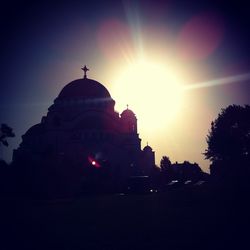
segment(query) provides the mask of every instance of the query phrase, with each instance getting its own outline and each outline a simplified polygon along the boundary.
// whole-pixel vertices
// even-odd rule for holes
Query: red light
[[[96,168],[100,168],[101,166],[96,160],[91,157],[88,157],[88,160],[90,164]]]

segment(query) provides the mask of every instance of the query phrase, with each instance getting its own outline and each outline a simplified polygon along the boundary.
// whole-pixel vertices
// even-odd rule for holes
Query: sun
[[[116,110],[121,111],[128,105],[136,114],[140,123],[147,127],[147,130],[152,130],[164,127],[165,125],[174,120],[180,111],[183,101],[183,95],[181,79],[180,78],[175,70],[168,67],[162,63],[150,62],[143,60],[139,60],[139,61],[132,63],[126,67],[122,68],[114,82],[115,82],[112,88],[112,93],[116,100]]]

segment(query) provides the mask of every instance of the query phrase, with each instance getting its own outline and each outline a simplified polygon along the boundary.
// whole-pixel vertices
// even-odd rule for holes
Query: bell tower
[[[127,109],[125,110],[121,113],[121,117],[122,129],[123,133],[128,134],[137,134],[137,119],[135,115],[132,110],[128,109],[128,105],[127,104]]]

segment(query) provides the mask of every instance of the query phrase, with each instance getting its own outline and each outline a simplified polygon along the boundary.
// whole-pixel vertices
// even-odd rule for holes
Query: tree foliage
[[[206,159],[209,159],[212,163],[210,169],[212,174],[223,174],[231,172],[231,175],[233,175],[243,171],[245,175],[248,170],[245,168],[250,165],[250,106],[248,105],[243,106],[235,105],[231,105],[221,111],[218,116],[211,124],[211,129],[207,137],[207,142],[208,146],[204,154]]]
[[[14,137],[15,135],[12,130],[13,129],[8,126],[9,125],[4,124],[1,124],[0,133],[0,144],[4,144],[2,145],[7,146],[9,145],[6,139],[6,138],[10,137]]]
[[[196,163],[191,163],[188,161],[184,161],[183,163],[179,163],[177,162],[174,164],[172,164],[173,173],[173,177],[178,180],[182,181],[189,180],[197,181],[203,178],[203,172],[199,165]]]
[[[169,168],[170,170],[170,168],[172,164],[169,157],[167,156],[163,156],[160,162],[160,166],[162,171],[167,171]]]
[[[204,175],[203,171],[197,163],[191,163],[188,161],[184,161],[183,163],[179,163],[177,162],[172,164],[168,156],[163,156],[160,162],[160,165],[163,176],[165,181],[177,180],[181,181],[190,180],[196,181],[202,179]]]

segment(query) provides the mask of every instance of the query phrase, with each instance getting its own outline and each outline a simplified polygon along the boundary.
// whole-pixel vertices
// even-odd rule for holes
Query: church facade
[[[63,88],[54,102],[49,108],[46,116],[42,117],[41,122],[31,127],[22,137],[22,141],[18,148],[13,152],[13,161],[31,165],[31,166],[49,167],[55,168],[58,172],[63,171],[66,176],[77,175],[81,176],[72,180],[88,180],[89,176],[98,171],[116,181],[122,181],[131,176],[149,175],[151,170],[155,165],[155,158],[154,153],[151,147],[147,146],[142,150],[139,136],[137,128],[137,118],[133,111],[127,108],[120,114],[114,110],[115,102],[106,88],[100,83],[94,80],[88,78],[86,73],[88,69],[84,66],[84,78],[72,81]]]

